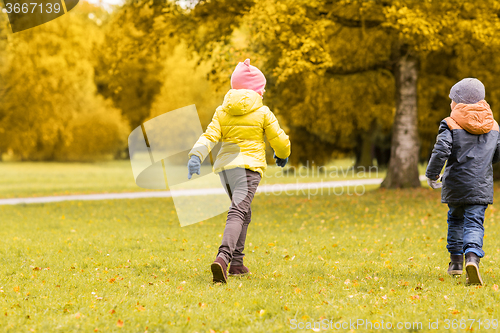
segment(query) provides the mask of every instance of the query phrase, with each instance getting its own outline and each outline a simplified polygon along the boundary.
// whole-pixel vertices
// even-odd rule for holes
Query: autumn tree
[[[418,171],[419,150],[417,100],[420,64],[430,53],[450,49],[466,40],[472,41],[481,47],[481,52],[496,42],[495,29],[498,25],[498,1],[491,0],[482,2],[446,1],[336,1],[283,1],[279,2],[262,0],[253,6],[248,21],[253,39],[251,45],[255,53],[266,55],[265,68],[273,73],[276,90],[285,90],[290,83],[313,75],[324,80],[330,77],[353,75],[364,75],[368,72],[381,73],[390,73],[394,83],[392,102],[395,107],[392,135],[391,158],[387,176],[381,186],[391,188],[420,186]],[[353,102],[345,104],[347,108],[353,108],[354,113],[362,113],[355,103],[359,103],[359,96],[354,95]],[[333,111],[331,107],[319,110],[315,118],[325,119]],[[304,103],[300,118],[294,115],[294,119],[301,119],[311,113],[314,108]],[[319,132],[330,127],[324,125],[307,130]],[[385,113],[389,112],[391,103],[385,99]],[[327,122],[331,123],[337,120],[334,113]],[[343,35],[345,29],[355,29]],[[336,45],[341,45],[340,51],[336,52]],[[385,84],[376,84],[383,89]],[[335,90],[331,89],[333,95],[337,96]],[[352,126],[346,121],[346,128]],[[357,33],[363,38],[356,38]],[[374,101],[367,101],[370,106]]]
[[[446,100],[445,96],[450,84],[462,73],[470,73],[447,64],[460,54],[458,46],[466,41],[475,45],[477,53],[487,53],[494,41],[493,29],[498,23],[498,1],[490,0],[478,4],[460,1],[437,2],[427,1],[361,1],[277,1],[220,0],[216,1],[193,1],[189,11],[184,14],[186,29],[180,34],[203,59],[212,58],[214,67],[209,76],[225,86],[236,62],[250,56],[253,63],[262,68],[268,77],[268,90],[265,101],[287,122],[293,135],[296,149],[292,157],[297,163],[309,160],[326,161],[331,155],[332,149],[348,152],[355,150],[357,165],[371,165],[373,144],[392,127],[392,149],[389,170],[383,187],[409,187],[420,186],[417,163],[426,149],[420,150],[418,120],[424,119],[419,133],[425,136],[426,148],[431,139],[429,123],[435,121]],[[247,35],[247,40],[238,46],[235,42],[241,32]],[[434,81],[441,89],[425,89],[426,84]],[[448,72],[436,73],[436,68],[447,68]],[[418,106],[423,110],[418,117]]]
[[[183,43],[177,46],[174,51],[166,57],[162,64],[164,68],[161,76],[163,83],[159,94],[156,98],[151,110],[150,118],[160,115],[166,112],[190,105],[195,104],[203,127],[206,127],[212,119],[214,111],[218,105],[220,105],[225,92],[217,91],[215,86],[207,79],[207,74],[211,71],[212,67],[210,63],[206,62],[199,62],[199,56],[189,54],[193,52]],[[182,137],[182,132],[178,134]]]
[[[1,94],[0,113],[0,151],[9,151],[14,156],[22,160],[93,160],[113,155],[124,146],[129,127],[121,117],[121,113],[101,97],[97,96],[94,81],[94,71],[90,57],[95,39],[100,35],[97,26],[86,18],[80,17],[70,12],[62,17],[40,26],[21,32],[7,35],[7,44],[3,58],[1,75],[3,87]]]
[[[8,40],[8,31],[9,27],[8,22],[6,15],[0,15],[0,104],[4,99],[4,97],[7,92],[7,88],[5,83],[7,79],[6,75],[7,69],[6,63],[7,55],[6,51]],[[0,106],[0,120],[5,116],[5,110]],[[3,152],[4,147],[0,147],[0,160],[1,162]],[[0,126],[0,133],[2,132],[2,128]]]
[[[169,52],[169,56],[165,58],[163,65],[163,71],[160,76],[163,81],[163,85],[152,106],[149,118],[154,118],[170,111],[185,107],[194,104],[199,117],[194,119],[180,118],[176,121],[176,126],[169,130],[171,141],[167,142],[157,143],[157,147],[166,148],[176,144],[182,146],[190,129],[196,128],[201,123],[202,128],[206,128],[212,119],[214,111],[223,99],[224,93],[220,91],[217,92],[216,87],[207,79],[207,75],[212,66],[206,62],[199,62],[199,56],[190,54],[193,52],[184,44],[180,43],[175,49],[173,53]],[[183,157],[172,161],[185,163],[184,157],[188,155],[183,154]],[[214,153],[217,153],[219,147],[217,146]]]
[[[105,23],[103,28],[105,36],[103,42],[96,52],[96,83],[100,94],[111,99],[116,107],[122,110],[123,114],[129,121],[132,128],[139,126],[150,114],[151,107],[162,86],[162,74],[164,58],[167,54],[160,50],[173,50],[178,40],[178,34],[177,29],[182,29],[181,23],[176,22],[180,8],[173,1],[147,0],[130,0],[114,12],[109,21]]]
[[[252,37],[249,48],[254,57],[262,58],[261,65],[269,79],[267,101],[277,113],[287,120],[295,146],[292,162],[306,164],[308,160],[323,164],[332,159],[332,152],[356,153],[356,166],[372,166],[373,147],[383,133],[387,135],[392,123],[394,82],[390,69],[390,48],[389,37],[381,27],[375,26],[338,25],[332,19],[322,19],[323,2],[288,1],[277,4],[272,1],[262,1],[255,5],[244,21]],[[316,149],[311,149],[308,140],[314,140]]]
[[[189,41],[188,45],[200,55],[202,59],[210,59],[214,67],[208,77],[220,87],[227,89],[233,65],[247,57],[252,57],[252,63],[262,68],[268,78],[268,91],[265,96],[266,102],[280,118],[285,120],[296,147],[292,156],[292,163],[305,163],[312,160],[316,163],[322,164],[331,159],[333,151],[350,153],[354,149],[357,153],[356,165],[372,166],[372,143],[377,140],[382,132],[387,133],[391,125],[393,100],[385,95],[391,95],[393,85],[391,75],[384,69],[374,71],[367,68],[358,75],[356,71],[347,70],[343,72],[346,76],[330,73],[324,77],[318,71],[298,74],[274,75],[277,65],[273,60],[285,57],[282,50],[293,50],[295,39],[287,40],[290,34],[283,33],[278,42],[273,37],[265,44],[250,38],[263,27],[258,24],[265,24],[267,14],[276,15],[276,13],[261,12],[259,5],[271,4],[271,10],[274,2],[258,2],[246,0],[230,1],[198,1],[186,16],[187,33],[182,37]],[[343,43],[332,45],[331,52],[335,52],[339,59],[359,58],[371,51],[349,46],[358,44],[372,46],[374,38],[385,38],[378,32],[369,36],[362,31],[354,33],[351,28],[335,32],[344,36]],[[300,24],[305,28],[305,35],[312,33],[310,40],[325,30],[306,16]],[[387,48],[382,43],[376,50],[377,54],[388,54]],[[296,3],[297,17],[303,13],[303,3]],[[288,23],[284,22],[271,22],[278,29]],[[330,109],[330,114],[321,113],[317,108]],[[323,55],[320,51],[315,57],[320,60]],[[346,119],[355,121],[344,123],[338,119]],[[331,96],[336,87],[339,91],[335,96]],[[328,116],[331,119],[337,118],[335,122],[327,121]],[[356,99],[348,97],[353,95],[361,97]],[[306,99],[313,103],[303,103]],[[373,85],[364,84],[365,80]],[[344,135],[338,134],[341,129]],[[350,52],[345,52],[347,46]],[[356,131],[357,126],[362,130]],[[372,44],[368,43],[371,38]]]

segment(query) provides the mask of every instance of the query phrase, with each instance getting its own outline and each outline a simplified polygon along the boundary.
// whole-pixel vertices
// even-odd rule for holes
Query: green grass
[[[17,197],[25,197],[93,193],[127,192],[134,191],[145,191],[135,184],[130,163],[129,161],[114,161],[98,163],[52,163],[44,162],[40,163],[30,162],[4,162],[0,163],[0,197],[4,198]]]
[[[184,228],[179,226],[171,199],[152,199],[87,202],[67,202],[43,205],[0,206],[0,263],[0,326],[3,332],[197,332],[292,332],[290,320],[311,322],[326,319],[339,323],[358,319],[389,322],[422,322],[425,332],[429,321],[439,320],[439,331],[444,331],[444,319],[500,319],[500,293],[496,284],[500,275],[499,214],[493,205],[487,210],[485,248],[486,255],[481,265],[485,287],[465,287],[465,277],[451,278],[445,272],[449,260],[446,250],[446,206],[439,203],[439,192],[426,189],[399,191],[371,191],[362,196],[275,196],[257,195],[253,205],[253,219],[248,233],[245,263],[253,273],[246,278],[231,278],[228,285],[212,285],[209,267],[217,251],[224,228],[224,215]],[[473,331],[481,331],[475,322]]]
[[[130,161],[116,161],[96,163],[68,163],[0,162],[0,198],[25,197],[33,197],[57,195],[126,192],[149,191],[136,185],[133,176]],[[385,170],[378,171],[372,170],[354,170],[350,169],[354,161],[349,159],[335,161],[327,165],[327,169],[322,169],[318,173],[318,167],[308,168],[296,168],[294,172],[283,173],[283,169],[271,164],[267,170],[265,176],[261,181],[261,185],[285,183],[332,181],[366,178],[385,178]],[[179,172],[188,174],[185,166],[179,166]],[[424,166],[420,166],[420,173],[424,173]],[[199,186],[204,187],[202,182]]]

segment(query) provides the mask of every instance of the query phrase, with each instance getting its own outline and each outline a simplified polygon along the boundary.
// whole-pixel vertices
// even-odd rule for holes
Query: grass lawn
[[[481,332],[486,320],[500,319],[500,292],[497,285],[500,279],[500,215],[494,205],[487,210],[485,247],[486,257],[482,260],[481,269],[486,285],[482,287],[465,287],[465,277],[451,278],[445,272],[449,260],[446,250],[446,207],[439,203],[439,192],[426,189],[409,191],[371,191],[362,196],[275,196],[257,195],[253,205],[253,221],[249,228],[245,263],[253,273],[246,278],[231,278],[228,285],[212,285],[209,266],[217,252],[224,226],[224,215],[184,228],[179,226],[171,199],[152,199],[85,202],[66,202],[42,205],[0,206],[0,253],[0,327],[6,332],[297,332],[292,327],[325,319],[333,325],[359,320],[369,321],[372,325],[420,322],[422,327],[413,331],[428,331],[429,321],[438,321],[439,331],[464,331],[458,328],[446,330],[446,321],[474,319],[473,331]],[[368,331],[364,325],[356,331]]]
[[[130,163],[129,161],[110,161],[112,162],[89,163],[23,162],[0,162],[0,198],[23,197],[93,193],[100,193],[146,191],[135,184]]]
[[[95,163],[66,163],[0,162],[0,198],[25,197],[34,197],[56,195],[127,192],[149,191],[137,186],[134,180],[130,162],[126,160]],[[345,159],[335,161],[327,166],[326,173],[324,168],[318,172],[318,167],[308,168],[297,168],[293,172],[283,173],[283,169],[273,165],[269,166],[260,185],[284,183],[332,181],[367,178],[385,178],[385,170],[352,170],[353,160]],[[183,166],[179,166],[180,173],[187,173],[187,169]],[[424,173],[425,167],[420,165],[420,174]],[[204,187],[203,183],[199,186]]]

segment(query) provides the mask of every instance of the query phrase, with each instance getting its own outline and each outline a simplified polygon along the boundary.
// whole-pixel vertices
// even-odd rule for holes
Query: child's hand
[[[192,155],[188,163],[188,179],[191,179],[192,175],[196,173],[196,174],[200,175],[200,173],[201,161],[199,157],[195,155]]]
[[[438,179],[434,180],[433,180],[429,178],[427,178],[427,182],[429,186],[433,189],[437,189],[442,187],[442,183],[437,180]]]
[[[273,156],[276,161],[276,165],[277,165],[283,168],[287,163],[288,161],[288,156],[286,159],[282,159],[276,156],[276,154],[273,155],[275,156]]]

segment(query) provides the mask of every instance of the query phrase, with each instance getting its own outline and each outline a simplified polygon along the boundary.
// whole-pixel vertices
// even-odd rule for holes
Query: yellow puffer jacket
[[[240,167],[259,172],[262,176],[267,166],[266,162],[264,134],[279,158],[285,159],[289,156],[291,151],[289,138],[281,128],[274,114],[262,102],[262,98],[256,91],[243,89],[231,89],[225,96],[223,104],[217,108],[212,120],[204,134],[202,134],[190,152],[188,156],[196,155],[203,161],[219,140],[223,142],[213,168],[214,172],[219,174],[222,170]]]

